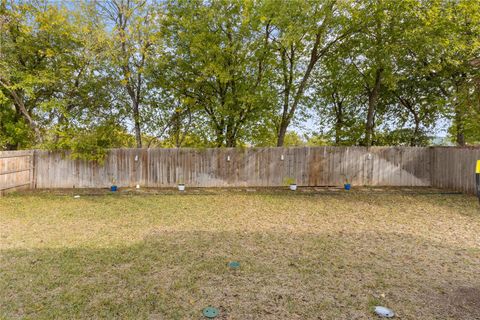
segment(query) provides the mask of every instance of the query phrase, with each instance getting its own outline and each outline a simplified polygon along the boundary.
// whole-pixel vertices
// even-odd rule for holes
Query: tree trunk
[[[297,90],[296,91],[294,99],[288,112],[287,117],[283,116],[281,121],[279,133],[278,132],[277,146],[279,147],[283,146],[284,139],[287,129],[290,124],[291,120],[293,117],[303,95],[312,71],[315,65],[318,58],[314,58],[312,54],[312,58],[302,79]],[[314,50],[315,56],[316,57],[316,50]]]
[[[35,142],[39,142],[43,141],[41,133],[37,125],[30,115],[27,110],[23,104],[23,102],[21,102],[18,106],[18,108],[21,114],[30,127],[33,131],[35,136]]]
[[[341,141],[342,130],[343,126],[343,120],[338,119],[335,124],[335,145],[339,145]]]
[[[397,97],[401,105],[405,107],[408,111],[413,116],[415,125],[413,135],[410,140],[410,146],[419,146],[420,138],[420,128],[421,120],[422,120],[419,115],[419,114],[414,107],[414,103],[413,103],[409,100],[401,97],[400,95],[396,94]]]
[[[11,91],[10,91],[14,99],[14,104],[16,108],[17,112],[28,124],[34,133],[35,138],[35,142],[42,142],[42,135],[36,123],[29,113],[24,103],[23,97],[14,90],[13,90]]]
[[[316,38],[311,51],[310,54],[309,62],[301,80],[297,88],[294,92],[294,98],[289,109],[288,96],[284,101],[284,110],[279,129],[277,140],[277,146],[282,147],[284,142],[284,138],[288,127],[294,115],[306,88],[312,72],[316,64],[320,58],[322,56],[327,52],[328,46],[319,53],[319,46],[325,31],[320,27],[316,34]],[[291,55],[289,68],[289,85],[288,90],[293,82],[294,63],[293,56],[294,51],[291,51]],[[331,44],[335,43],[338,40],[334,40]],[[290,94],[290,90],[285,92]],[[287,87],[283,88],[287,90]]]
[[[235,121],[232,116],[228,118],[225,143],[226,141],[226,147],[235,147],[236,145],[236,138],[234,126]]]
[[[133,110],[134,126],[136,145],[137,148],[142,148],[142,144],[141,127],[140,118],[139,105],[137,101],[133,101]]]
[[[277,133],[277,147],[283,147],[284,139],[288,125],[286,125],[289,109],[289,103],[292,87],[293,78],[294,60],[295,53],[293,45],[290,48],[290,56],[288,56],[286,48],[281,50],[282,69],[283,75],[283,107],[282,114]]]
[[[373,135],[374,131],[374,115],[376,110],[381,84],[382,79],[383,67],[376,70],[375,82],[373,87],[368,93],[368,108],[366,124],[365,129],[365,146],[370,147],[372,144]]]
[[[288,122],[286,121],[282,121],[279,128],[277,139],[277,147],[282,147],[284,143],[284,141],[288,126]]]
[[[13,102],[16,109],[17,114],[25,120],[31,129],[34,133],[35,137],[35,142],[42,142],[42,135],[39,128],[27,109],[25,105],[22,93],[10,88],[10,86],[0,78],[0,85],[6,89],[10,94],[13,99]]]
[[[465,146],[466,144],[465,138],[464,117],[464,113],[461,107],[457,104],[455,107],[455,114],[456,134],[456,144],[459,146]]]
[[[413,147],[419,146],[420,136],[419,138],[420,128],[420,124],[418,120],[416,118],[415,120],[415,126],[413,136],[411,140],[411,141],[410,145]]]
[[[227,137],[226,143],[226,147],[232,148],[236,147],[236,139],[233,137],[229,137],[228,139]]]
[[[343,104],[343,99],[340,99],[338,95],[336,92],[332,93],[332,97],[334,102],[335,110],[335,117],[336,115],[334,128],[335,132],[335,145],[339,145],[341,141],[342,130],[343,128],[344,123]]]
[[[365,146],[369,147],[372,145],[372,141],[374,128],[374,119],[375,103],[373,98],[369,95],[368,111],[367,115],[367,119],[365,129],[365,143],[364,141]]]
[[[216,133],[216,147],[220,148],[221,147],[223,146],[225,138],[224,129],[224,121],[223,119],[217,124],[216,125],[215,129]]]
[[[464,132],[463,131],[459,131],[457,132],[456,141],[458,146],[464,146],[466,145]]]

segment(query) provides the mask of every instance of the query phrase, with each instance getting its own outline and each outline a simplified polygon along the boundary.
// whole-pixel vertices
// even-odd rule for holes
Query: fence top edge
[[[476,146],[433,146],[430,148],[437,149],[447,149],[464,150],[480,150],[480,145]]]
[[[5,157],[17,157],[30,156],[34,154],[35,150],[22,150],[14,151],[8,150],[10,151],[0,151],[0,158]]]
[[[373,146],[369,147],[361,146],[330,146],[300,146],[278,147],[248,147],[242,148],[238,147],[228,148],[224,147],[220,148],[190,148],[192,147],[184,148],[114,148],[108,149],[108,152],[114,152],[129,151],[144,152],[161,150],[164,151],[246,151],[250,150],[254,151],[269,150],[308,150],[321,149],[344,150],[348,149],[355,150],[397,150],[425,150],[433,148],[457,148],[455,147],[439,147],[435,146],[423,147],[401,146]],[[19,154],[22,152],[30,154],[34,152],[47,153],[71,153],[67,150],[56,150],[34,149],[36,150],[12,151],[0,151],[0,158],[3,152],[18,152]],[[480,150],[480,146],[476,148]]]
[[[374,151],[377,150],[426,150],[430,149],[435,150],[463,150],[480,151],[480,146],[434,146],[422,147],[400,146],[373,146],[369,147],[361,146],[294,146],[290,147],[268,147],[226,148],[113,148],[108,150],[109,153],[114,152],[145,152],[162,150],[160,151],[194,152],[211,151],[224,151],[228,152],[241,151],[254,151],[277,150],[283,150],[287,152],[289,150],[341,150],[358,150],[367,152],[370,150]],[[0,158],[31,156],[36,152],[41,154],[52,153],[63,153],[67,155],[71,152],[67,150],[54,150],[56,151],[41,149],[31,149],[29,150],[16,150],[0,151]]]

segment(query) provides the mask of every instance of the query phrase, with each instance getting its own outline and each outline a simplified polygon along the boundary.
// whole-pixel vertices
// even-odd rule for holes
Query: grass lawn
[[[87,195],[75,200],[72,194],[30,193],[0,197],[0,318],[70,319],[76,318],[202,319],[201,310],[210,305],[220,309],[219,319],[373,319],[372,306],[379,304],[395,309],[400,319],[480,319],[480,207],[475,197],[455,194],[436,194],[412,193],[388,188],[387,192],[362,190],[350,192],[216,191],[137,195],[133,194]],[[226,265],[231,259],[241,263],[240,270],[229,270]]]

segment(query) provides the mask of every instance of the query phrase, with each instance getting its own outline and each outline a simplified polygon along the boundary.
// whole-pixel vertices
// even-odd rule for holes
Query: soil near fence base
[[[234,195],[249,194],[278,195],[288,195],[292,196],[301,195],[322,195],[375,194],[379,195],[386,194],[411,195],[462,195],[462,193],[458,191],[428,187],[375,187],[353,186],[351,190],[346,190],[342,187],[309,187],[299,186],[296,191],[289,190],[289,187],[253,187],[241,188],[237,187],[223,188],[196,188],[187,186],[185,191],[179,191],[178,188],[134,188],[130,187],[118,188],[117,192],[113,192],[108,188],[72,188],[52,189],[20,190],[15,194],[20,195],[44,195],[71,196],[80,195],[95,196],[110,195],[114,196],[127,195],[135,195],[139,196],[146,195],[219,195],[230,194]]]

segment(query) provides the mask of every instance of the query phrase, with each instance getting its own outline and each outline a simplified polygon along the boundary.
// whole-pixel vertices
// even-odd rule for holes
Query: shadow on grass
[[[396,310],[403,319],[473,319],[480,311],[478,297],[480,283],[478,279],[479,251],[465,250],[393,233],[340,233],[334,236],[318,234],[195,232],[167,232],[153,231],[139,243],[111,248],[72,248],[14,249],[0,251],[0,318],[60,318],[200,319],[202,307],[213,305],[220,309],[222,319],[372,319],[370,308],[375,303],[382,303]],[[226,263],[232,260],[240,261],[242,267],[236,271],[227,269]]]

